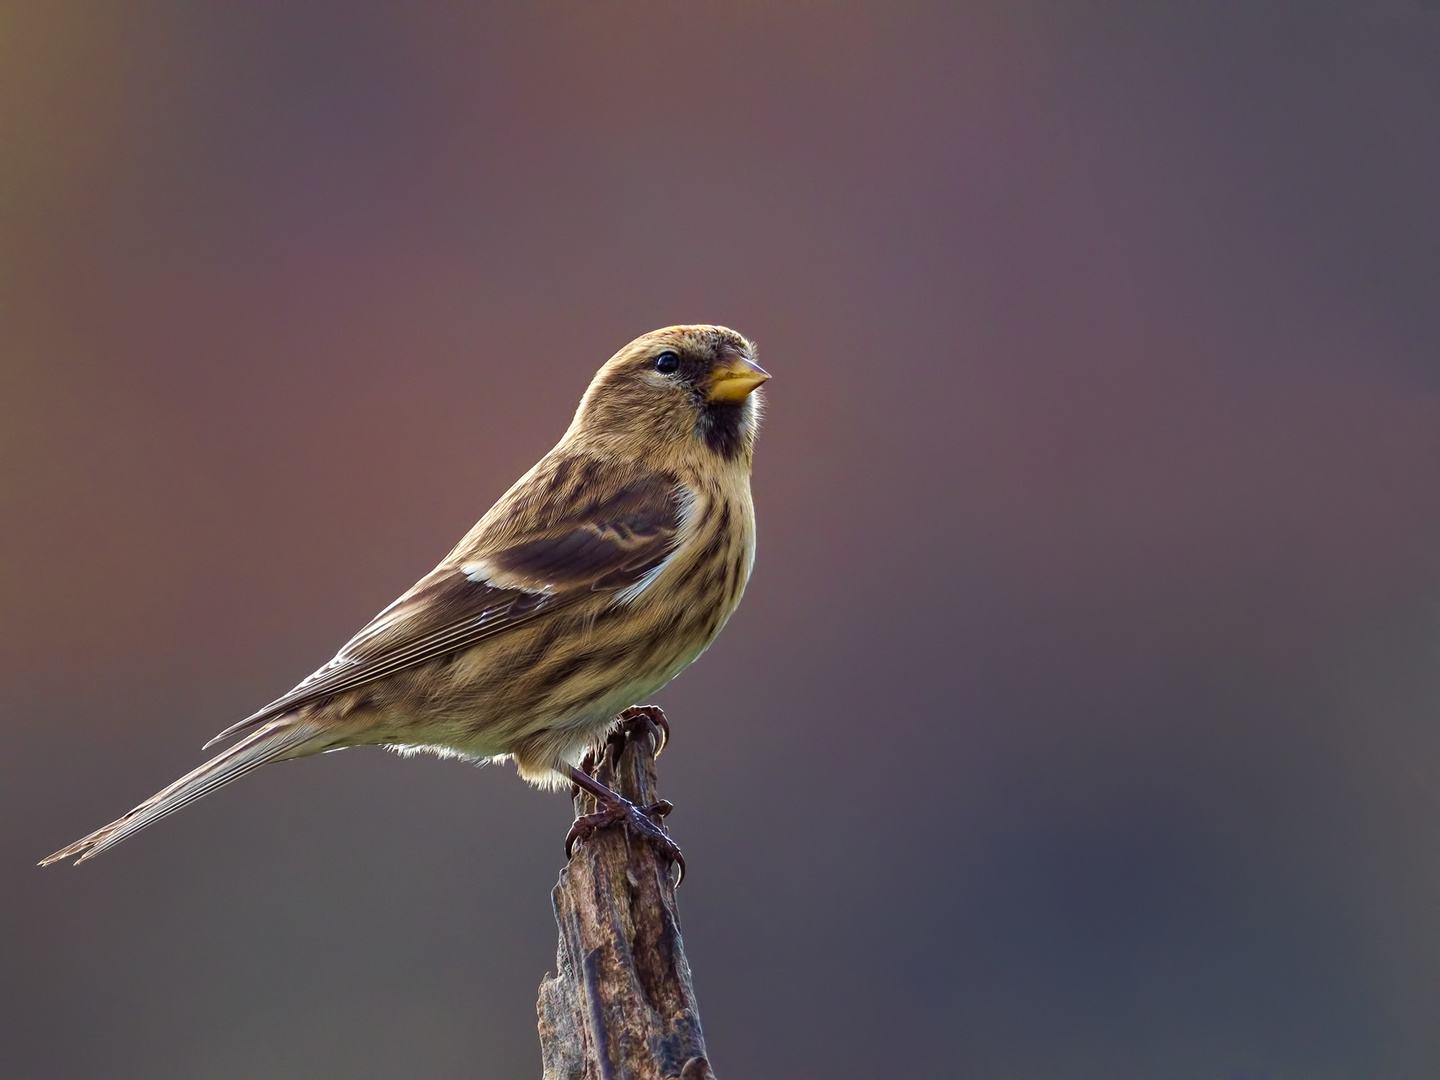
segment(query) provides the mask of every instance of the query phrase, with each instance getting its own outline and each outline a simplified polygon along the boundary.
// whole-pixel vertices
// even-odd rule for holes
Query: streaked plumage
[[[756,389],[768,376],[754,364],[753,345],[727,328],[698,325],[659,329],[628,344],[599,370],[563,439],[504,495],[441,563],[361,630],[336,657],[283,696],[211,740],[243,735],[240,741],[112,823],[45,859],[42,865],[77,855],[79,863],[258,765],[366,743],[480,760],[513,759],[522,777],[542,787],[568,784],[572,768],[621,711],[664,685],[708,647],[740,601],[754,558],[754,520],[748,477],[761,404]]]

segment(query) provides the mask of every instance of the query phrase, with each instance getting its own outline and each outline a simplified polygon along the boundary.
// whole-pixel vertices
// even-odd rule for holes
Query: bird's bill
[[[742,400],[763,383],[771,378],[770,374],[753,362],[743,358],[732,358],[717,366],[712,373],[712,384],[708,397],[709,401],[736,402]]]

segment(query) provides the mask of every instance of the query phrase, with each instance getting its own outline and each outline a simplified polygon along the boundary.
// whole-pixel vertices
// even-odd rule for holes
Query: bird
[[[439,564],[356,633],[331,660],[277,699],[217,735],[206,747],[237,738],[228,748],[110,823],[40,861],[41,867],[69,859],[82,863],[204,795],[266,764],[359,745],[378,745],[406,753],[430,752],[481,763],[511,761],[523,779],[544,790],[576,785],[597,798],[596,825],[620,823],[660,845],[684,869],[683,859],[657,820],[669,806],[636,807],[578,767],[627,709],[665,685],[705,651],[736,609],[754,566],[755,522],[750,476],[767,372],[756,363],[754,343],[723,325],[669,326],[640,336],[616,352],[595,374],[562,438],[494,504]]]

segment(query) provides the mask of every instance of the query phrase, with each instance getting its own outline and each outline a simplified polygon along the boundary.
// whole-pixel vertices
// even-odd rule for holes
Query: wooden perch
[[[688,964],[680,932],[671,861],[651,843],[636,838],[624,827],[605,827],[579,841],[552,894],[559,934],[557,973],[542,980],[537,1004],[544,1080],[715,1080],[707,1057]],[[664,720],[658,709],[644,707],[626,711],[624,722],[605,745],[592,776],[640,807],[657,803],[655,756],[664,739],[651,716]],[[594,798],[580,791],[574,799],[577,819],[596,810]]]

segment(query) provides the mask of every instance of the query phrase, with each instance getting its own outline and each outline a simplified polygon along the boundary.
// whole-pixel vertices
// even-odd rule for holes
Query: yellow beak
[[[728,361],[724,364],[715,368],[712,373],[712,384],[707,400],[722,402],[740,402],[764,382],[771,378],[770,374],[753,362],[741,358]]]

